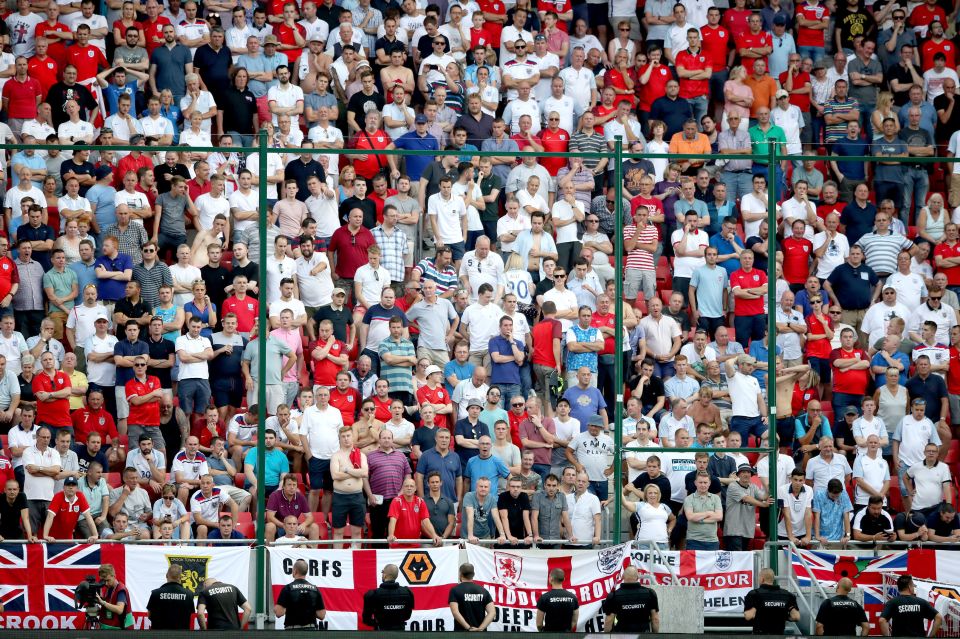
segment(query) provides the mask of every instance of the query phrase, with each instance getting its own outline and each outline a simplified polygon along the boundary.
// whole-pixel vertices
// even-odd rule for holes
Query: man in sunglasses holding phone
[[[164,442],[160,429],[160,403],[163,392],[160,381],[157,377],[147,374],[147,357],[143,355],[136,355],[133,361],[134,376],[125,384],[125,394],[129,405],[128,428],[128,435],[133,439],[139,440],[140,435],[146,433],[155,441]]]

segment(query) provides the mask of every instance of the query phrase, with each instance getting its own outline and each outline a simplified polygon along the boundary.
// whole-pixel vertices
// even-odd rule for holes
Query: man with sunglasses
[[[153,441],[159,443],[158,448],[164,448],[164,441],[160,431],[160,417],[159,410],[163,392],[160,381],[157,377],[147,374],[148,359],[143,353],[133,356],[133,376],[125,385],[125,392],[126,400],[129,405],[128,430],[128,437],[139,439],[141,434],[148,434]]]

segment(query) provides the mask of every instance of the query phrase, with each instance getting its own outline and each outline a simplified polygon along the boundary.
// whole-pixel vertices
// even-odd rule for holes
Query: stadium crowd
[[[763,541],[770,498],[767,454],[671,452],[669,448],[756,448],[777,432],[780,534],[801,545],[960,540],[954,485],[960,465],[960,165],[925,164],[924,158],[956,154],[960,141],[954,7],[944,3],[770,0],[762,6],[709,0],[610,0],[363,0],[286,2],[18,0],[0,22],[1,141],[41,147],[0,152],[5,194],[0,256],[0,417],[4,444],[0,537],[28,539],[250,537],[257,493],[266,495],[266,538],[493,539],[503,545],[597,545],[613,500],[622,498],[637,539],[693,549],[748,548]],[[767,312],[776,314],[776,415],[767,417]],[[613,486],[615,428],[625,443],[625,486]],[[629,154],[617,184],[612,151],[618,137]],[[721,160],[646,158],[643,154],[720,154]],[[260,227],[265,224],[266,282],[259,277]],[[265,448],[264,485],[257,485],[257,446]],[[274,154],[250,153],[262,132]],[[436,150],[437,156],[386,154],[386,150]],[[614,404],[623,391],[626,417],[616,424]],[[624,242],[624,264],[613,264],[614,240]],[[515,156],[519,151],[572,153],[564,157]],[[774,187],[778,228],[766,223]],[[621,304],[625,334],[615,335],[616,305]],[[266,304],[269,326],[258,326],[259,304]],[[627,387],[614,388],[619,358]],[[616,229],[617,199],[629,220]],[[767,286],[775,287],[776,309],[767,308]],[[255,337],[269,330],[264,354]]]

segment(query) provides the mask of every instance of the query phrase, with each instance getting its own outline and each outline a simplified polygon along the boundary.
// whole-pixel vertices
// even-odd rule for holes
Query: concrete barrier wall
[[[702,634],[704,629],[704,588],[700,586],[679,586],[654,584],[650,587],[657,593],[660,610],[660,633],[669,633]]]

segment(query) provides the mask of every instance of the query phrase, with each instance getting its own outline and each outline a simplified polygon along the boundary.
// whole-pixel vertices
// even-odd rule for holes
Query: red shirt
[[[805,353],[807,357],[817,357],[825,359],[829,358],[832,350],[831,341],[827,339],[820,339],[811,341],[808,339],[805,346]],[[825,335],[824,324],[812,314],[806,318],[806,324],[808,328],[808,335]],[[825,315],[826,321],[826,326],[832,328],[832,322],[829,315]]]
[[[752,14],[751,10],[747,8],[740,10],[733,8],[728,8],[724,13],[722,22],[730,31],[734,38],[749,30],[749,18]],[[820,46],[823,46],[822,41]]]
[[[418,404],[429,403],[433,404],[450,405],[452,402],[450,395],[441,383],[437,388],[432,390],[426,385],[420,388],[416,393]],[[435,414],[434,423],[436,427],[441,428],[441,427],[450,428],[447,415]]]
[[[353,156],[353,165],[357,175],[369,180],[388,165],[385,155],[367,154],[367,159],[362,161],[357,156]],[[354,136],[354,147],[358,149],[382,150],[392,143],[391,139],[381,128],[371,134],[361,131]]]
[[[826,31],[797,26],[797,33],[798,35],[796,43],[798,47],[824,47],[824,32]],[[808,20],[816,20],[818,21],[830,16],[830,12],[828,8],[822,4],[812,5],[805,3],[796,7],[796,15],[801,15]]]
[[[163,37],[162,33],[164,25],[171,24],[168,18],[162,16],[158,16],[155,22],[148,19],[142,22],[142,27],[146,41],[146,50],[149,56],[156,49],[163,45]],[[154,41],[155,37],[159,41]]]
[[[268,4],[267,2],[266,12],[268,16],[282,16],[283,10],[284,5],[291,1],[289,0],[269,0]]]
[[[216,434],[207,426],[207,419],[202,415],[195,418],[191,424],[190,435],[198,438],[200,446],[204,448],[210,448],[213,437],[216,436],[226,439],[226,426],[222,420],[218,420],[215,427]]]
[[[222,307],[222,317],[231,312],[237,314],[238,325],[237,330],[242,333],[249,333],[252,329],[258,314],[259,306],[258,300],[247,295],[243,300],[238,299],[236,294],[224,300]]]
[[[102,437],[104,446],[119,436],[113,417],[103,407],[95,411],[83,406],[72,413],[72,423],[74,430],[75,442],[85,442],[90,432],[98,432]]]
[[[335,386],[337,373],[342,370],[342,366],[335,363],[328,359],[317,360],[312,357],[313,349],[325,346],[328,342],[321,343],[319,339],[308,345],[308,351],[313,365],[314,375],[314,384],[324,386]],[[329,341],[333,342],[329,354],[335,357],[341,356],[343,352],[344,344],[332,336]]]
[[[70,413],[69,398],[65,397],[51,402],[37,400],[37,416],[36,421],[40,424],[61,427],[69,427],[73,425]],[[31,386],[34,394],[41,392],[53,392],[73,387],[68,376],[61,371],[56,371],[52,378],[44,370],[34,376]]]
[[[924,72],[934,67],[933,59],[936,53],[943,53],[946,57],[946,67],[952,69],[956,69],[956,47],[950,40],[944,39],[939,43],[935,43],[932,39],[928,39],[921,47],[921,65]]]
[[[943,26],[948,24],[945,12],[941,7],[935,5],[932,7],[926,4],[921,4],[914,8],[909,17],[909,22],[912,27],[928,27],[936,17]]]
[[[336,263],[335,272],[337,276],[346,279],[352,279],[357,269],[368,262],[367,249],[376,243],[370,231],[361,225],[355,236],[350,230],[348,224],[338,228],[332,235],[327,251],[328,255],[336,253]]]
[[[617,112],[616,100],[613,106],[607,107],[603,103],[599,103],[593,108],[593,112],[598,119]],[[595,128],[598,133],[603,134],[604,129],[603,124],[596,124]]]
[[[762,31],[758,34],[754,34],[748,30],[735,37],[737,50],[752,48],[754,49],[767,47],[772,45],[771,34]],[[742,63],[748,68],[748,75],[751,75],[753,70],[753,62],[757,59],[761,59],[767,64],[769,59],[765,56],[761,58],[752,58],[744,59]]]
[[[27,78],[22,82],[13,77],[4,84],[2,92],[3,99],[9,101],[7,108],[8,117],[19,119],[32,119],[37,117],[38,98],[42,99],[42,88],[40,82],[28,74]]]
[[[132,172],[136,173],[139,169],[144,167],[152,169],[153,165],[148,156],[141,153],[139,157],[134,157],[134,153],[131,153],[120,159],[117,165],[117,169],[114,173],[114,188],[121,190],[122,188],[123,178],[127,172]],[[191,195],[192,200],[196,198]]]
[[[493,37],[490,31],[485,26],[478,29],[472,27],[470,28],[471,48],[472,49],[482,45],[489,45],[492,43]]]
[[[371,398],[375,405],[375,411],[374,415],[375,419],[379,420],[385,423],[391,419],[392,415],[390,412],[390,406],[392,402],[392,399],[381,400],[376,396]]]
[[[652,105],[653,101],[666,94],[665,87],[668,82],[673,79],[673,75],[668,66],[661,64],[653,69],[648,80],[647,84],[641,86],[638,95],[638,109],[645,111],[649,111]],[[640,69],[641,77],[651,65],[647,64]]]
[[[789,102],[798,107],[803,112],[809,112],[811,104],[810,94],[798,94],[790,93]],[[794,90],[803,88],[805,84],[811,83],[811,78],[807,72],[801,71],[793,78],[793,86]],[[780,74],[779,79],[781,87],[785,87],[788,75],[787,71]]]
[[[13,261],[7,256],[0,258],[0,299],[9,294],[14,283],[19,283],[19,273]]]
[[[538,3],[538,9],[541,11],[552,11],[558,14],[558,16],[571,10],[571,4],[570,0],[540,0]],[[557,22],[556,27],[563,32],[568,32],[568,24],[566,20],[562,19]]]
[[[4,455],[0,453],[0,481],[2,481],[5,487],[8,480],[15,479],[15,474],[11,460]]]
[[[66,49],[65,41],[58,38],[48,38],[48,55],[54,58],[57,63],[59,69],[62,70],[66,62]],[[49,33],[60,33],[67,34],[71,33],[70,29],[64,24],[60,22],[55,22],[52,26],[48,21],[44,21],[36,26],[34,36],[38,38]]]
[[[819,398],[819,393],[816,387],[812,387],[805,389],[801,388],[799,382],[795,382],[791,402],[792,413],[796,415],[805,411],[809,402]]]
[[[511,440],[517,447],[522,449],[523,447],[522,441],[520,437],[520,424],[527,420],[529,416],[526,410],[519,416],[514,413],[511,409],[508,413]]]
[[[82,84],[95,77],[101,68],[108,68],[109,66],[103,53],[96,47],[88,44],[85,48],[75,44],[67,48],[67,57],[68,63],[77,67],[77,82]]]
[[[831,213],[835,213],[839,216],[842,212],[846,205],[846,204],[839,201],[832,204],[826,204],[822,203],[817,205],[816,213],[819,218],[825,221],[826,217]]]
[[[44,59],[34,56],[28,59],[28,72],[29,76],[36,79],[40,84],[43,98],[47,95],[51,87],[57,82],[59,66],[56,60],[48,54]]]
[[[679,52],[676,56],[676,66],[682,66],[687,71],[699,71],[707,69],[712,63],[705,53],[702,49],[696,53],[692,53],[689,49]],[[686,99],[709,95],[709,80],[694,80],[681,78],[679,81],[680,86],[679,91],[679,97]],[[726,69],[726,64],[722,68]]]
[[[805,238],[797,239],[791,236],[787,238],[781,243],[783,254],[783,269],[784,277],[789,284],[803,284],[809,275],[810,265],[810,259],[813,253],[812,243]]]
[[[570,135],[567,131],[558,128],[555,132],[546,128],[541,130],[539,137],[545,152],[567,152],[570,139]],[[568,164],[564,157],[543,157],[540,163],[545,168],[551,176],[555,177],[560,169]]]
[[[198,183],[196,177],[186,182],[190,198],[194,201],[202,195],[211,192],[212,188],[211,182],[208,179],[202,186]]]
[[[730,30],[720,25],[713,27],[706,25],[701,29],[702,49],[710,63],[710,66],[715,70],[726,69],[727,63],[731,40],[731,34]]]
[[[603,315],[595,311],[592,317],[590,326],[595,328],[605,327],[615,329],[615,315],[611,313]],[[604,347],[600,354],[605,355],[613,354],[616,352],[615,348],[616,338],[612,335],[604,335]]]
[[[159,414],[159,399],[135,405],[128,400],[134,396],[140,397],[147,395],[155,390],[161,388],[159,378],[148,375],[142,383],[135,377],[126,383],[125,392],[129,406],[128,424],[143,426],[159,426],[160,421]]]
[[[934,264],[936,264],[936,257],[941,256],[945,258],[955,258],[960,257],[960,241],[951,247],[947,242],[942,242],[935,247],[934,252]],[[937,267],[936,270],[945,274],[948,280],[948,284],[952,286],[960,285],[960,266],[954,266],[952,267]]]
[[[420,539],[423,521],[429,519],[429,514],[426,502],[415,494],[409,502],[403,495],[399,495],[390,502],[388,514],[389,518],[396,520],[393,536],[399,539]]]
[[[531,358],[532,363],[551,368],[556,368],[558,364],[554,356],[553,339],[562,339],[562,325],[560,321],[555,319],[545,318],[533,326],[531,330],[532,343],[533,347]]]
[[[738,287],[745,289],[755,288],[767,283],[767,278],[766,273],[753,267],[749,273],[741,269],[736,271],[730,275],[730,286],[733,291]],[[751,299],[735,298],[735,316],[744,316],[761,315],[764,313],[763,308],[763,298]]]
[[[296,48],[282,50],[280,53],[285,54],[291,65],[297,62],[302,52],[302,48],[297,48],[297,44],[294,35],[294,29],[282,23],[280,24],[275,24],[273,28],[275,34],[281,45],[289,45]],[[295,27],[305,41],[306,39],[306,28],[295,22]]]
[[[830,359],[832,367],[833,385],[834,393],[844,393],[862,395],[866,394],[869,378],[869,369],[851,370],[840,370],[835,365],[836,360],[843,359],[856,359],[869,362],[869,357],[866,352],[856,347],[850,351],[839,348],[833,350],[830,355]]]
[[[359,394],[354,388],[348,388],[345,392],[341,392],[338,388],[334,388],[330,390],[330,397],[329,404],[340,411],[345,426],[349,426],[353,424],[356,418],[356,412],[360,399]]]
[[[48,507],[48,511],[55,515],[48,534],[55,539],[72,539],[79,520],[82,514],[89,511],[89,505],[84,495],[78,489],[73,501],[68,502],[63,491],[55,494]]]
[[[482,13],[489,13],[499,15],[506,16],[506,6],[499,0],[479,0],[478,4]],[[490,34],[490,45],[495,48],[499,48],[501,43],[501,34],[503,29],[504,23],[489,22],[485,22],[484,29]]]
[[[952,394],[956,394],[960,393],[960,350],[953,346],[949,347],[949,366],[946,379],[947,383],[948,393]]]

